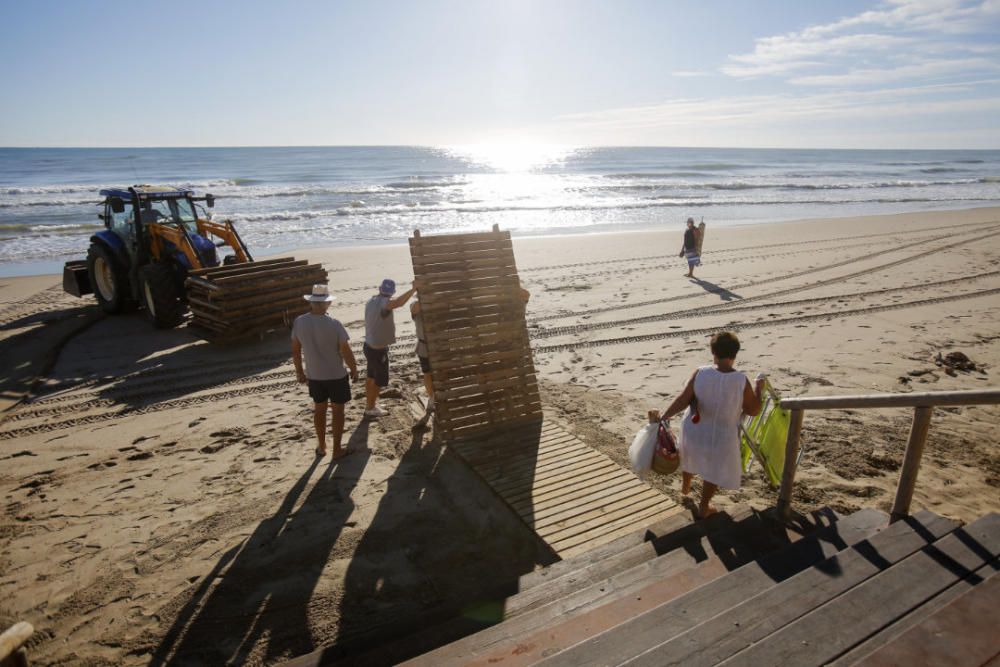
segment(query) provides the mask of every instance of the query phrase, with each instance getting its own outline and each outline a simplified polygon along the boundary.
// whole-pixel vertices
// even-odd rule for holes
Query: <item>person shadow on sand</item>
[[[316,458],[288,492],[274,514],[260,523],[248,538],[225,553],[183,607],[151,657],[150,666],[240,664],[250,659],[258,643],[266,642],[266,655],[252,656],[265,662],[306,653],[316,648],[309,635],[308,606],[336,542],[356,506],[350,495],[369,460],[368,422],[361,422],[353,433],[347,446],[350,455],[337,460]]]

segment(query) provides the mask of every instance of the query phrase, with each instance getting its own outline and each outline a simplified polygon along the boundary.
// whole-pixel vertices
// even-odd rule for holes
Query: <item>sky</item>
[[[0,0],[0,146],[179,146],[524,144],[816,148],[1000,148],[1000,0],[697,0],[366,0],[362,2],[245,0],[233,1]]]

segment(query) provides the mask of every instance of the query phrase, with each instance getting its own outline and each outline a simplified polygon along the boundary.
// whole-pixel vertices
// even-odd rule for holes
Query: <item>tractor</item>
[[[197,198],[192,190],[143,185],[138,185],[125,189],[101,189],[103,212],[98,214],[106,229],[92,235],[86,261],[67,262],[64,268],[63,284],[65,291],[77,296],[93,293],[100,307],[110,315],[130,310],[141,304],[154,326],[171,329],[181,323],[187,311],[184,283],[190,270],[220,265],[217,248],[228,246],[234,252],[223,259],[225,265],[252,261],[249,251],[230,222],[218,223],[197,217],[196,204],[202,201],[208,208],[213,208],[215,198],[210,194]]]

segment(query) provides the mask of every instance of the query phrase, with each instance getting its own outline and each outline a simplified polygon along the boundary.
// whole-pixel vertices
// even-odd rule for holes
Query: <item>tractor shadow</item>
[[[64,345],[58,362],[47,376],[43,392],[68,391],[83,385],[91,385],[99,398],[134,409],[167,402],[208,390],[218,390],[230,384],[239,384],[245,389],[245,380],[259,376],[260,385],[294,382],[294,373],[289,363],[291,352],[287,330],[281,330],[225,344],[215,344],[202,340],[190,328],[155,329],[141,312],[104,318]],[[277,371],[284,364],[287,368]]]
[[[8,410],[32,394],[41,380],[51,372],[65,345],[75,337],[99,321],[104,315],[94,306],[59,309],[41,312],[0,324],[0,355],[5,361],[0,367],[0,412]]]

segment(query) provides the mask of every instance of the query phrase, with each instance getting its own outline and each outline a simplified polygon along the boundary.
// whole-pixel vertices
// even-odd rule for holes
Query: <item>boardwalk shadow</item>
[[[701,287],[707,292],[711,294],[717,294],[722,301],[730,301],[739,300],[743,298],[739,295],[723,287],[707,281],[692,277],[691,282]]]
[[[262,521],[248,538],[225,553],[179,613],[149,662],[153,665],[197,665],[242,664],[250,658],[252,650],[261,642],[266,643],[266,655],[254,657],[265,662],[309,652],[317,647],[310,635],[308,608],[315,589],[329,561],[330,555],[355,506],[350,493],[371,457],[367,447],[368,425],[365,421],[353,432],[348,447],[354,453],[340,460],[316,459],[284,497],[274,515]]]

